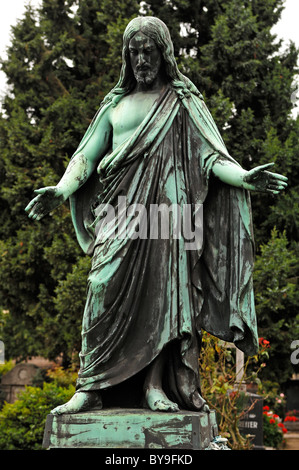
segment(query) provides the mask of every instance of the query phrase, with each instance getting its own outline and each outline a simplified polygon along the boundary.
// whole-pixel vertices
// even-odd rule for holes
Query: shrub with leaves
[[[263,438],[265,447],[270,447],[276,449],[280,449],[283,444],[283,436],[287,431],[279,416],[271,411],[267,405],[263,409]]]
[[[42,388],[28,386],[19,396],[18,400],[14,404],[5,403],[0,413],[0,450],[38,450],[42,448],[42,443],[46,419],[47,416],[53,408],[68,401],[75,392],[73,371],[67,373],[60,369],[51,373],[51,383],[44,383]]]

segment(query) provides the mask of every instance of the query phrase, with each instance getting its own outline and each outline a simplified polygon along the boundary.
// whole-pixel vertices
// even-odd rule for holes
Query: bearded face
[[[142,84],[146,87],[151,87],[159,76],[160,68],[161,70],[162,57],[161,53],[154,40],[153,40],[140,31],[134,35],[129,44],[130,62],[136,80],[138,84]]]

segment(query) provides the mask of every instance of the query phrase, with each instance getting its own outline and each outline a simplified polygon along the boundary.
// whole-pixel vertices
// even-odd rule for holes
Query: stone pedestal
[[[211,413],[182,411],[175,413],[154,412],[142,409],[107,409],[98,411],[56,416],[49,414],[47,418],[44,435],[43,447],[50,449],[101,448],[149,449],[153,448],[162,449],[186,449],[199,450],[206,449],[218,434],[215,414],[212,410]]]

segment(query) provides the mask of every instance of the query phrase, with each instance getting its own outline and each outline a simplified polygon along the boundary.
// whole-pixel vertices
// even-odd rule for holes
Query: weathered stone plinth
[[[51,449],[64,448],[109,448],[144,449],[148,448],[173,449],[188,449],[199,450],[207,448],[212,440],[218,435],[215,412],[206,413],[182,411],[174,413],[153,412],[149,410],[137,409],[106,409],[99,411],[55,416],[50,414],[47,418],[44,436],[43,447]]]

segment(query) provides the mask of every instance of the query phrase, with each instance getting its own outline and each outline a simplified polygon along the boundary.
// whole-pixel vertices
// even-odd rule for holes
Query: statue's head
[[[156,64],[159,68],[159,73],[163,74],[164,80],[170,84],[176,91],[181,98],[191,92],[200,94],[191,81],[180,72],[177,65],[174,54],[174,49],[170,34],[168,29],[164,22],[155,17],[146,16],[144,17],[137,17],[129,22],[124,32],[123,37],[122,66],[119,81],[112,91],[107,96],[108,99],[118,100],[117,97],[132,90],[136,85],[136,72],[132,68],[130,53],[130,42],[141,33],[154,42],[159,52],[160,57]]]
[[[166,79],[170,82],[177,77],[177,66],[174,55],[174,50],[173,45],[168,28],[161,20],[155,17],[137,17],[130,22],[126,28],[123,37],[123,70],[126,75],[132,79],[132,71],[133,75],[130,53],[130,44],[134,38],[137,38],[140,33],[149,38],[156,46],[160,52],[162,61],[157,60],[157,65],[161,69],[160,72],[164,74]]]

